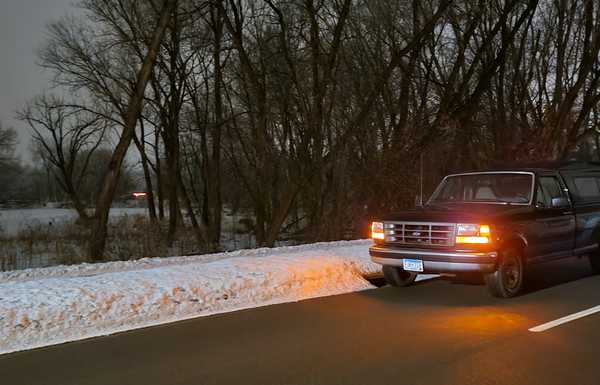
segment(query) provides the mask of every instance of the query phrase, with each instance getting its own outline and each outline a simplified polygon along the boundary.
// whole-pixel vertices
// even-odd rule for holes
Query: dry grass
[[[67,264],[73,264],[91,261],[87,256],[87,243],[89,231],[86,227],[73,223],[58,226],[45,226],[41,225],[28,228],[14,236],[0,235],[0,271],[4,271]],[[124,216],[109,224],[109,233],[104,261],[131,260],[146,257],[157,257],[200,253],[207,252],[196,243],[191,229],[183,228],[179,230],[176,240],[172,248],[167,247],[164,226],[151,224],[144,216]]]

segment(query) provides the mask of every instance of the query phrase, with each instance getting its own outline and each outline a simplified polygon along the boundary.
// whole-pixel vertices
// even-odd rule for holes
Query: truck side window
[[[585,201],[600,200],[600,189],[598,185],[598,181],[597,177],[587,177],[576,177],[572,179],[577,189],[578,194],[581,199]]]
[[[537,187],[536,188],[536,206],[541,207],[548,207],[547,203],[549,199],[548,198],[545,194],[544,190],[542,189],[540,184],[538,183]]]
[[[536,203],[543,207],[552,207],[552,199],[564,196],[559,182],[556,177],[540,177],[536,193]]]

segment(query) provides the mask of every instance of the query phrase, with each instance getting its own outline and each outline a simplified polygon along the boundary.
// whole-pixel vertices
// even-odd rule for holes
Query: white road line
[[[576,313],[572,314],[550,322],[539,325],[529,329],[529,331],[534,332],[542,332],[555,327],[596,313],[600,313],[600,306],[596,306],[589,309]]]

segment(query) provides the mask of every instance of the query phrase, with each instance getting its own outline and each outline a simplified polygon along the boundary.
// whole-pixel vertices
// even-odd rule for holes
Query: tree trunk
[[[158,129],[156,129],[154,151],[155,155],[156,169],[155,171],[157,180],[157,189],[158,217],[161,222],[164,218],[164,199],[163,186],[162,167],[162,163],[160,155],[160,133]]]
[[[152,223],[157,223],[157,218],[153,186],[150,170],[147,157],[145,150],[144,139],[144,135],[143,122],[140,118],[141,134],[141,140],[134,134],[133,139],[138,150],[140,154],[142,166],[146,187],[147,201],[149,212],[149,217]]]
[[[120,176],[123,161],[133,138],[135,127],[141,113],[146,86],[153,70],[161,43],[172,14],[176,7],[178,0],[165,0],[161,12],[158,24],[153,34],[152,40],[142,66],[137,75],[137,79],[134,91],[130,98],[125,118],[125,123],[122,134],[114,151],[103,179],[96,203],[96,210],[93,222],[89,251],[90,256],[93,260],[97,261],[102,259],[106,245],[107,231],[109,212]]]
[[[168,118],[165,135],[165,142],[167,158],[167,165],[169,173],[168,178],[169,214],[169,224],[167,240],[168,247],[172,247],[176,235],[177,227],[181,222],[181,216],[178,187],[179,187],[179,145],[179,118],[181,107],[180,95],[181,86],[178,81],[182,83],[184,79],[179,79],[178,57],[179,53],[179,27],[177,15],[175,13],[172,18],[171,29],[171,35],[169,83]]]
[[[184,185],[182,175],[181,177],[181,172],[178,172],[178,176],[179,190],[184,204],[192,225],[196,239],[199,245],[204,246],[209,243],[207,235],[207,231],[205,227],[198,221],[193,208],[191,200]]]
[[[178,181],[177,174],[179,166],[178,157],[178,152],[175,148],[179,145],[174,143],[176,139],[170,137],[168,147],[167,167],[169,172],[168,178],[168,196],[169,200],[168,205],[169,211],[169,223],[167,241],[168,246],[171,247],[174,241],[175,237],[180,214],[179,210],[178,195]]]
[[[221,228],[222,204],[221,181],[221,128],[223,124],[222,80],[221,55],[221,43],[223,32],[223,18],[220,8],[213,5],[211,8],[211,15],[214,32],[214,48],[213,52],[214,70],[214,117],[215,121],[211,131],[212,143],[212,147],[211,166],[209,172],[208,206],[210,222],[210,237],[211,247],[216,247],[220,246]]]

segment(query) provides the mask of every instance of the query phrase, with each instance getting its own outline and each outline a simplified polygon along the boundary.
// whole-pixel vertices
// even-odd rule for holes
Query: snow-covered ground
[[[28,227],[49,226],[54,226],[74,221],[77,217],[76,211],[71,209],[49,208],[36,208],[32,209],[0,209],[0,229],[7,235],[15,235],[20,231],[27,229]],[[126,215],[143,215],[148,211],[143,208],[112,208],[110,212],[111,218],[117,218]]]
[[[369,239],[357,241],[322,243],[282,248],[247,250],[210,255],[146,259],[134,261],[54,267],[13,272],[0,273],[0,353],[4,353],[55,344],[201,316],[247,308],[369,289],[373,286],[363,277],[380,272],[380,267],[370,261],[368,254]]]

